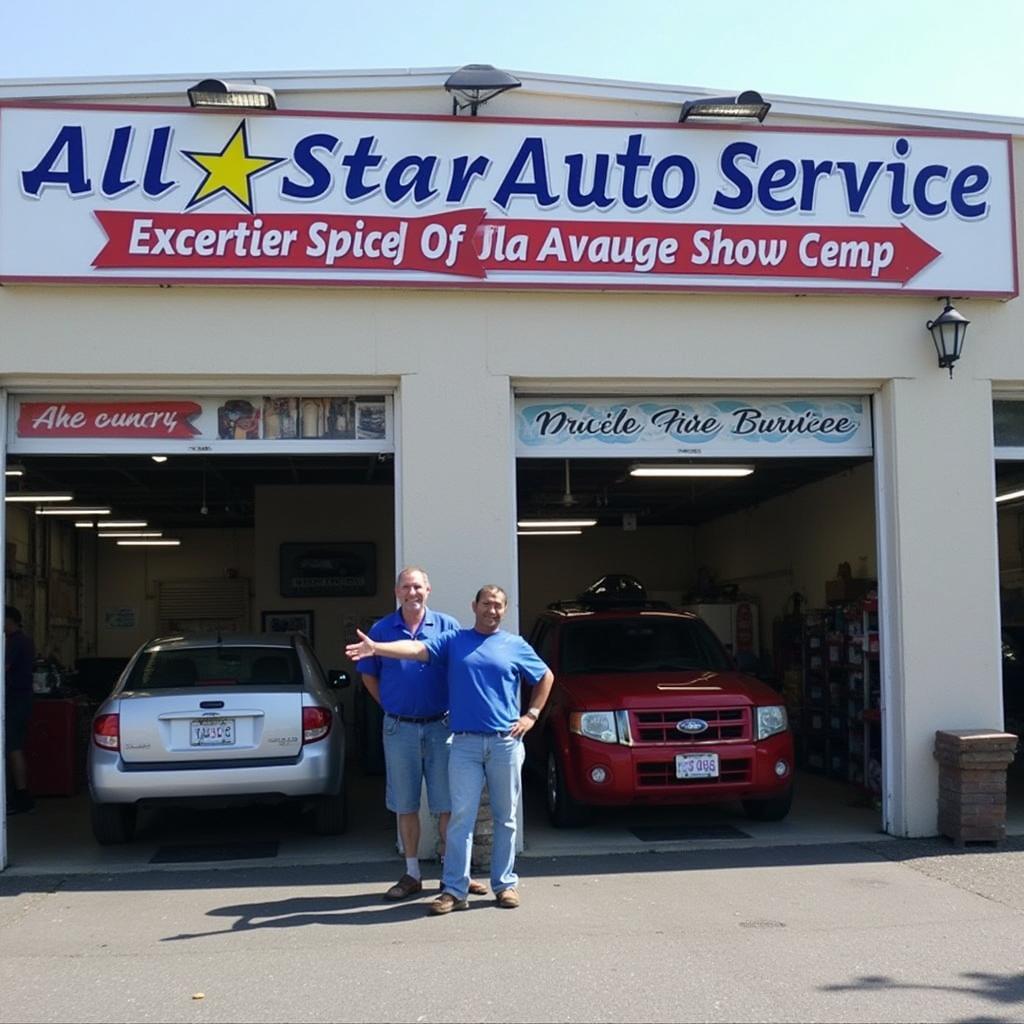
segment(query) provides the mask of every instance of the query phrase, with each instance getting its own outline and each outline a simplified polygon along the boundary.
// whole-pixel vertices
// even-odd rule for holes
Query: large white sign
[[[740,396],[701,399],[670,397],[604,398],[584,397],[549,400],[523,397],[516,400],[516,450],[519,457],[703,457],[867,456],[873,453],[869,398],[858,396],[801,398]]]
[[[551,122],[368,115],[203,113],[151,108],[82,108],[8,105],[0,109],[0,280],[301,282],[323,284],[469,286],[870,291],[1007,296],[1016,294],[1009,138],[1003,136],[884,131],[799,131],[754,127]]]

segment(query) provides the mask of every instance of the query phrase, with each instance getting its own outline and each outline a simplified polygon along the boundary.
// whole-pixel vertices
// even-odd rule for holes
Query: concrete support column
[[[921,378],[889,381],[875,401],[876,487],[879,552],[881,659],[883,678],[883,769],[886,831],[899,836],[935,835],[938,770],[931,751],[938,730],[1002,729],[1002,708],[999,653],[998,561],[994,485],[991,384],[970,378],[961,368],[951,382],[945,373],[936,369]]]

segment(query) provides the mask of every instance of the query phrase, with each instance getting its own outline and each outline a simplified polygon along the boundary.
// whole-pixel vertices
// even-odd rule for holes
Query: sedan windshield
[[[131,691],[182,688],[267,685],[301,685],[302,679],[300,664],[294,650],[284,648],[238,647],[219,645],[209,647],[183,648],[151,651],[142,655],[135,665],[125,688]]]
[[[703,622],[693,619],[639,617],[617,620],[598,620],[568,624],[564,630],[559,669],[566,674],[589,673],[614,673],[693,669],[728,670],[730,666],[718,643]]]

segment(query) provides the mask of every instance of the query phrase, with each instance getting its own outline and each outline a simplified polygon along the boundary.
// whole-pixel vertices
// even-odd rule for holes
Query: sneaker
[[[520,905],[520,898],[516,888],[508,888],[496,894],[496,902],[498,907],[508,909],[517,909]]]
[[[449,892],[443,892],[428,905],[428,912],[432,915],[442,915],[447,914],[453,911],[468,909],[468,900],[464,899],[461,900]]]

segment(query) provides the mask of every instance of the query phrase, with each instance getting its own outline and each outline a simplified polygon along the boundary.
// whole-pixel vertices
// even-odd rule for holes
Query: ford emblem
[[[687,718],[677,722],[676,727],[678,731],[690,735],[695,735],[703,732],[708,729],[708,724],[705,720],[697,718]]]

